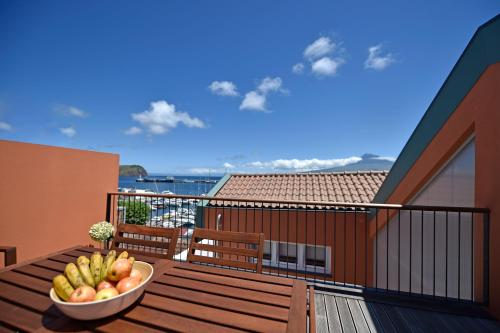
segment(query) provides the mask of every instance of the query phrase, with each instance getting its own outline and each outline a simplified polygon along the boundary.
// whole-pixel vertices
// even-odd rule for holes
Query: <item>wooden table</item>
[[[282,332],[306,332],[307,302],[306,283],[302,281],[239,271],[191,264],[135,255],[137,260],[145,261],[154,265],[155,273],[143,296],[133,306],[110,318],[86,322],[73,320],[60,313],[48,296],[53,277],[64,270],[66,263],[75,261],[78,256],[85,255],[89,257],[95,249],[80,247],[75,247],[41,258],[0,269],[0,332],[8,332],[21,330],[32,331],[76,331],[129,332],[158,332],[165,331],[202,332],[226,332],[249,331]]]

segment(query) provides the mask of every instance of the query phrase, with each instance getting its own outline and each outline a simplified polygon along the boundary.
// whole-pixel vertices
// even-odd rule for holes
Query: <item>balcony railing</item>
[[[451,301],[487,304],[489,291],[489,210],[484,208],[417,206],[413,205],[369,204],[258,200],[178,195],[139,194],[114,192],[107,195],[107,220],[114,224],[121,223],[142,223],[155,227],[173,227],[182,229],[174,259],[185,260],[194,227],[231,231],[264,233],[266,241],[264,247],[264,273],[306,280],[320,287],[339,286],[361,288],[366,292],[381,292]]]

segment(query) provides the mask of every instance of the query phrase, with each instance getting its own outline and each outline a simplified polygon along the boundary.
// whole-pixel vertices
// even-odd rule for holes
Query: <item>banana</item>
[[[94,280],[96,287],[101,281],[101,273],[103,262],[103,258],[100,252],[94,252],[91,257],[90,262],[90,270]]]
[[[90,261],[87,257],[83,256],[79,256],[77,260],[77,265],[83,279],[85,283],[93,288],[95,288],[95,282],[92,274],[89,267]]]
[[[67,301],[70,297],[73,292],[74,292],[74,288],[71,285],[65,276],[61,274],[60,274],[53,278],[53,286],[56,293],[62,300]]]
[[[64,272],[67,278],[73,287],[73,288],[77,288],[81,286],[85,285],[85,283],[77,267],[74,263],[68,263],[65,268]]]
[[[129,254],[128,253],[127,251],[122,251],[124,252],[121,252],[119,256],[118,255],[117,260],[120,259],[127,259]]]
[[[128,257],[129,262],[132,264],[132,267],[135,261],[135,257]]]
[[[101,271],[101,281],[104,280],[107,275],[107,272],[110,268],[115,260],[116,256],[116,251],[114,250],[110,250],[112,251],[109,251],[103,263]]]

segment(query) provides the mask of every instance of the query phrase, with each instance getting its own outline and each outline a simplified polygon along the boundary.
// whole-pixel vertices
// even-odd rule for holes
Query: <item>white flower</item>
[[[102,221],[91,226],[89,233],[90,238],[95,241],[105,241],[112,237],[114,233],[114,228],[112,224],[106,221]]]

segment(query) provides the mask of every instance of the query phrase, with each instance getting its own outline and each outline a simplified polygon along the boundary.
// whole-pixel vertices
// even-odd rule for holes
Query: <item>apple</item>
[[[140,284],[140,280],[129,277],[126,277],[118,282],[116,288],[120,294],[124,293],[136,287]]]
[[[132,269],[132,265],[128,259],[119,259],[114,262],[110,268],[107,273],[107,279],[114,282],[122,280],[124,278],[129,277],[130,274]]]
[[[135,279],[136,279],[140,282],[141,282],[143,278],[142,274],[139,270],[135,269],[132,269],[132,270],[129,277]]]
[[[113,287],[108,287],[97,292],[96,297],[95,295],[95,300],[104,300],[109,299],[115,296],[119,295],[119,293],[117,289]]]
[[[93,301],[94,300],[96,295],[96,291],[92,287],[85,285],[84,285],[74,290],[69,299],[69,302],[74,302],[76,303]]]
[[[114,288],[116,284],[108,281],[102,281],[98,284],[97,288],[97,292],[101,291],[101,290],[109,288]]]

